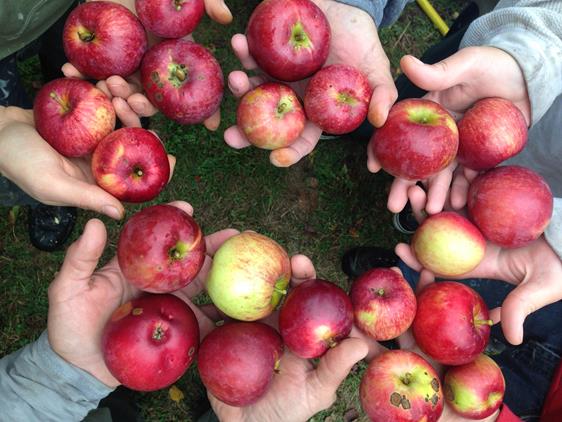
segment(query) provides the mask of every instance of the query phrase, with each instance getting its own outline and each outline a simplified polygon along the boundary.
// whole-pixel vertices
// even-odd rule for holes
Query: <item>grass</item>
[[[355,245],[376,245],[391,247],[403,238],[397,236],[391,225],[391,215],[386,209],[386,199],[391,179],[383,174],[374,175],[367,172],[365,153],[367,139],[345,139],[320,142],[314,152],[290,169],[279,169],[272,166],[265,151],[252,148],[239,151],[228,148],[222,140],[222,132],[235,121],[235,100],[227,94],[222,106],[222,124],[216,133],[207,132],[202,126],[180,126],[161,117],[153,119],[152,126],[165,141],[168,151],[176,156],[178,161],[173,179],[157,202],[181,199],[189,201],[195,207],[195,216],[205,232],[210,233],[223,228],[252,229],[272,237],[285,247],[290,254],[303,253],[312,258],[320,277],[336,282],[346,288],[348,283],[340,268],[340,258],[344,251]],[[64,259],[64,251],[43,254],[29,245],[24,210],[15,217],[13,210],[1,207],[0,232],[0,333],[0,357],[15,350],[36,338],[46,326],[47,307],[47,287]],[[407,53],[418,55],[441,38],[439,34],[415,4],[410,4],[397,23],[380,31],[380,36],[396,75],[400,56]],[[206,406],[206,397],[194,366],[176,385],[186,396],[179,404],[170,399],[167,390],[138,396],[143,415],[149,421],[194,420]],[[221,64],[225,74],[240,67],[229,47],[230,37],[237,32],[243,32],[247,20],[257,1],[229,0],[229,4],[237,17],[231,26],[223,27],[205,18],[194,37],[213,52]],[[367,420],[359,408],[358,387],[366,363],[359,363],[339,389],[337,402],[329,409],[314,416],[313,421]],[[22,63],[22,73],[28,87],[34,91],[40,78],[37,58],[32,58]],[[463,4],[445,0],[437,0],[435,6],[449,24]],[[114,254],[116,239],[122,224],[102,218],[108,227],[109,242],[104,261]],[[78,236],[85,222],[95,214],[81,211],[73,239]],[[127,206],[129,215],[142,206]]]

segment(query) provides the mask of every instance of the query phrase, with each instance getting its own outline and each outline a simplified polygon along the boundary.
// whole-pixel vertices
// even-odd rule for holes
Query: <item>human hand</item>
[[[143,293],[126,281],[121,272],[116,257],[99,270],[95,270],[106,244],[107,236],[103,222],[94,219],[88,222],[81,237],[69,247],[61,269],[50,286],[49,291],[48,334],[50,345],[55,352],[68,362],[86,371],[111,388],[120,384],[108,370],[103,359],[101,347],[101,337],[106,323],[115,309]],[[196,279],[184,289],[174,293],[189,305],[197,317],[202,335],[214,327],[202,311],[191,303],[190,299],[201,290],[211,264],[213,254],[224,241],[239,232],[231,228],[206,236],[207,255],[203,266]],[[175,202],[171,204],[191,214],[193,211],[190,205],[184,202]]]
[[[386,119],[389,110],[398,96],[390,72],[390,65],[379,39],[376,27],[371,17],[360,9],[331,0],[313,0],[324,13],[330,24],[331,30],[331,43],[326,65],[337,63],[353,65],[365,74],[374,90],[371,98],[368,117],[376,127],[380,127]],[[291,146],[271,151],[270,160],[276,167],[290,167],[312,151],[319,141],[322,130],[311,122],[307,121],[303,133]],[[245,72],[235,71],[230,74],[228,80],[230,90],[237,97],[241,97],[251,89],[267,80],[264,76],[249,78]],[[232,47],[245,70],[257,70],[257,64],[250,55],[245,35],[237,34],[232,38]],[[251,145],[236,125],[226,130],[224,135],[226,143],[237,150]],[[289,84],[302,98],[307,80]]]

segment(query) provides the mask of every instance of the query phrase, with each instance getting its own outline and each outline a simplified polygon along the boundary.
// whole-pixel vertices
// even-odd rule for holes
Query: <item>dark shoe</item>
[[[66,241],[71,233],[75,223],[77,213],[76,208],[69,207],[49,206],[41,204],[37,206],[30,208],[29,217],[29,234],[31,243],[37,248],[43,251],[52,251],[62,246]]]
[[[389,268],[397,265],[399,260],[398,256],[391,250],[379,247],[357,247],[349,250],[343,255],[341,263],[343,272],[351,278],[356,278],[365,272],[373,268]]]
[[[410,235],[415,232],[419,225],[412,211],[411,207],[408,203],[404,209],[399,213],[393,215],[393,226],[401,233]]]

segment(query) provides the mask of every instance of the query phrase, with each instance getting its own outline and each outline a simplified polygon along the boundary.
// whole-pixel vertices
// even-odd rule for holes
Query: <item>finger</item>
[[[277,167],[288,167],[296,163],[305,156],[312,152],[319,141],[322,131],[319,127],[309,121],[307,122],[303,131],[298,139],[293,144],[288,147],[275,150],[270,153],[270,162]]]
[[[454,170],[456,167],[456,162],[453,162],[452,164],[432,177],[430,181],[427,196],[427,203],[425,207],[426,212],[431,215],[436,214],[442,211],[448,196],[451,185]]]
[[[224,319],[224,315],[220,312],[216,306],[212,304],[207,304],[209,305],[205,305],[199,306],[199,308],[203,314],[205,314],[207,318],[208,318],[215,322],[215,323]]]
[[[126,127],[141,127],[140,117],[133,111],[127,102],[123,98],[119,97],[115,97],[112,99],[112,103],[115,110],[117,116],[122,123]]]
[[[230,90],[235,97],[239,98],[246,94],[247,92],[264,83],[265,83],[266,79],[260,76],[249,77],[245,72],[237,70],[229,73],[228,80],[228,85]]]
[[[416,287],[416,291],[419,292],[425,288],[425,287],[434,282],[435,282],[435,275],[430,271],[426,269],[423,269],[420,273],[418,283]]]
[[[423,188],[417,185],[412,185],[408,190],[408,199],[412,208],[412,212],[418,223],[422,222],[426,219],[427,215],[425,209],[427,202],[427,197],[426,193]]]
[[[114,96],[120,97],[126,99],[130,96],[136,93],[140,93],[141,91],[140,87],[136,84],[130,83],[120,76],[114,75],[106,79],[106,84],[113,97]]]
[[[240,233],[237,229],[228,228],[214,233],[205,237],[206,247],[206,254],[212,258],[216,252],[225,241],[234,236]]]
[[[203,123],[206,128],[211,131],[216,131],[218,128],[220,124],[221,118],[221,114],[220,109],[219,109],[210,117],[206,119]]]
[[[230,126],[224,133],[224,139],[227,144],[231,147],[237,149],[241,149],[250,146],[251,144],[245,137],[241,132],[237,126]]]
[[[184,201],[173,201],[168,203],[168,205],[170,205],[180,209],[185,212],[191,216],[193,216],[194,210],[192,206],[188,203]]]
[[[359,330],[354,324],[350,333],[349,337],[361,339],[368,347],[368,352],[364,359],[369,363],[373,358],[387,350],[386,348],[382,346],[379,342],[375,340],[371,337]]]
[[[457,171],[454,176],[451,187],[451,205],[453,209],[458,210],[464,208],[467,202],[468,190],[470,184],[462,171]]]
[[[133,111],[139,116],[146,117],[150,117],[157,113],[158,109],[146,98],[146,96],[140,93],[135,93],[137,94],[133,94],[127,98],[127,102]]]
[[[417,271],[422,271],[423,267],[417,260],[411,249],[410,245],[403,243],[398,243],[395,248],[395,252],[404,263],[409,267]]]
[[[170,154],[167,155],[168,159],[170,168],[170,173],[168,182],[170,182],[172,178],[177,160],[176,160],[175,156],[174,156]]]
[[[109,88],[107,85],[105,80],[101,80],[96,83],[96,88],[97,88],[103,92],[109,99],[112,99],[113,97]]]
[[[232,14],[227,6],[223,0],[205,0],[205,5],[206,11],[210,18],[215,21],[221,24],[229,24],[232,20]]]
[[[299,254],[291,257],[291,284],[293,288],[307,280],[311,279],[316,278],[316,272],[314,266],[312,262],[307,256]]]
[[[494,324],[496,324],[501,321],[501,307],[497,307],[495,308],[490,310],[489,315],[490,319],[492,320]]]
[[[376,128],[381,127],[386,121],[390,109],[398,97],[398,93],[394,84],[390,79],[390,83],[376,86],[373,92],[369,106],[368,119]]]
[[[84,76],[77,70],[75,66],[68,62],[62,66],[61,70],[65,77],[70,78],[75,78],[84,79]]]
[[[415,182],[400,178],[395,178],[391,186],[389,195],[387,203],[387,207],[390,211],[394,213],[398,213],[403,210],[406,205],[408,201],[408,189],[413,185],[415,185]]]
[[[250,54],[247,39],[245,35],[241,34],[235,34],[231,40],[231,45],[235,54],[240,61],[243,67],[248,70],[252,70],[258,68],[257,64],[253,58]]]
[[[367,167],[370,172],[375,173],[376,173],[381,170],[382,167],[377,159],[373,150],[373,146],[374,138],[371,138],[367,147]]]

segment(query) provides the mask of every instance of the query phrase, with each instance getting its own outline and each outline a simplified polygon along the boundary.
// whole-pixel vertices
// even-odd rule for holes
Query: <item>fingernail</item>
[[[110,217],[118,220],[122,218],[121,212],[116,208],[114,206],[106,205],[102,207],[102,212]]]
[[[410,56],[414,62],[417,62],[415,63],[423,65],[424,63],[416,57],[414,56]]]

